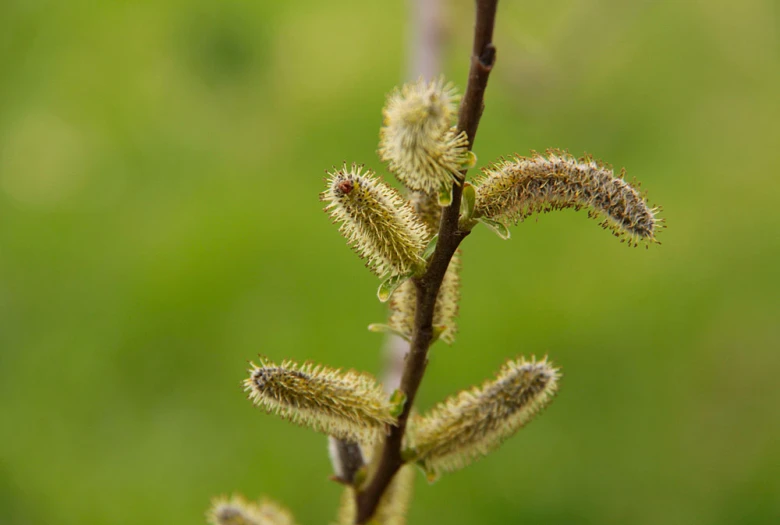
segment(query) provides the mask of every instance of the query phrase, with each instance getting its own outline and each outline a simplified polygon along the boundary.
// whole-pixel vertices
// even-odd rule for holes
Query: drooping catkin
[[[382,389],[370,375],[352,370],[343,371],[309,363],[301,365],[287,360],[278,366],[261,356],[258,366],[252,363],[249,377],[244,380],[244,386],[254,404],[291,422],[311,428],[337,438],[355,442],[372,442],[379,437],[386,425],[392,424],[395,420],[391,414],[393,407]]]
[[[461,257],[458,249],[451,259],[438,293],[432,322],[433,326],[444,327],[439,338],[448,344],[453,344],[457,331],[457,318],[459,309]],[[410,339],[413,332],[416,307],[416,290],[414,284],[410,281],[406,281],[393,295],[390,302],[390,312],[389,323],[390,327]]]
[[[576,209],[589,208],[589,216],[596,218],[603,216],[602,226],[611,230],[618,237],[635,246],[639,241],[656,242],[656,235],[663,221],[655,216],[659,209],[650,207],[640,192],[623,180],[623,174],[617,178],[611,168],[589,157],[578,159],[557,150],[548,150],[545,156],[535,153],[530,157],[522,157],[500,162],[485,170],[475,183],[477,195],[474,216],[500,221],[512,221],[516,223],[535,213],[570,208]]]
[[[451,127],[457,108],[458,97],[453,86],[442,78],[429,82],[422,80],[404,85],[400,90],[396,89],[389,95],[384,110],[384,124],[380,132],[379,155],[396,175],[399,181],[409,189],[435,193],[453,183],[453,178],[468,158],[468,141],[464,132],[459,134]]]
[[[366,266],[379,276],[406,274],[423,268],[425,262],[420,258],[429,238],[428,230],[415,214],[411,206],[392,188],[374,176],[371,171],[362,172],[362,166],[354,165],[328,173],[327,188],[320,196],[321,200],[329,204],[323,209],[328,212],[333,221],[342,223],[339,230],[359,256],[367,260]]]
[[[264,499],[257,503],[248,501],[240,495],[235,495],[230,498],[222,497],[215,498],[207,515],[209,523],[213,525],[294,525],[295,521],[289,511],[270,500]]]
[[[528,362],[521,358],[504,363],[496,378],[448,399],[434,407],[429,413],[416,420],[414,435],[411,439],[417,462],[433,476],[441,472],[458,470],[495,449],[526,424],[551,401],[557,390],[559,371],[545,360]]]

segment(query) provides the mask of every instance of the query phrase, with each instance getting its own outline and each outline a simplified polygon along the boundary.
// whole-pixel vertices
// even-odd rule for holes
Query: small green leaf
[[[392,406],[390,414],[393,417],[398,417],[402,412],[407,399],[407,397],[405,393],[398,389],[396,389],[391,396],[389,401]]]
[[[476,220],[482,223],[504,240],[508,240],[511,236],[507,226],[500,222],[485,218],[486,217],[481,217]]]
[[[435,234],[429,242],[424,251],[422,257],[424,260],[428,261],[433,254],[436,248],[438,240],[438,234]]]
[[[416,464],[420,469],[424,473],[429,484],[432,484],[438,480],[440,476],[438,472],[427,469],[423,462],[417,460]]]
[[[463,169],[467,169],[472,168],[476,165],[477,161],[477,155],[472,151],[468,151],[461,165]]]
[[[475,208],[476,194],[474,186],[468,182],[464,182],[461,205],[461,221],[467,221],[471,219]]]
[[[433,325],[432,337],[431,344],[432,344],[438,340],[443,333],[447,330],[448,326],[446,325],[441,324],[439,325]]]
[[[409,335],[402,332],[398,330],[387,324],[375,323],[368,325],[368,330],[372,332],[379,333],[391,333],[398,336],[402,338],[408,342],[411,341]]]
[[[353,486],[359,489],[364,485],[368,478],[368,470],[365,465],[358,469],[354,476],[353,481]]]
[[[438,194],[438,203],[441,207],[445,207],[450,205],[452,201],[452,186],[448,184],[440,187]]]
[[[396,289],[413,275],[413,273],[407,273],[392,276],[381,283],[376,294],[381,302],[387,302]]]
[[[413,448],[403,448],[401,451],[401,457],[403,462],[406,463],[416,460],[417,456],[417,451]]]

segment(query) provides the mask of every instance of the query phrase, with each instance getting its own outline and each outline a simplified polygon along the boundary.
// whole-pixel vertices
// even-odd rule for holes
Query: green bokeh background
[[[324,437],[263,414],[248,403],[240,387],[247,361],[259,353],[377,372],[383,338],[364,329],[385,315],[374,294],[378,282],[347,248],[317,202],[325,169],[346,159],[384,170],[375,154],[384,95],[404,77],[407,57],[406,2],[85,1],[3,0],[0,6],[0,521],[3,525],[201,523],[211,496],[236,491],[254,497],[265,493],[293,509],[301,524],[325,523],[335,515],[340,488],[326,479],[330,472]],[[420,475],[409,523],[640,524],[755,524],[780,521],[780,209],[780,12],[775,1],[654,2],[552,0],[501,3],[496,31],[499,53],[476,146],[481,165],[503,154],[556,147],[596,154],[640,180],[669,223],[659,247],[627,249],[579,213],[563,212],[515,227],[509,243],[478,230],[465,242],[460,337],[454,346],[436,345],[418,400],[421,408],[489,376],[508,356],[549,354],[565,371],[561,394],[545,414],[489,458],[429,486]],[[448,1],[445,72],[463,88],[473,19],[471,2]]]

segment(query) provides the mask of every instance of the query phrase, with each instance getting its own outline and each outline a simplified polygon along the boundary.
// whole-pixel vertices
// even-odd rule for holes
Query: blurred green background
[[[406,75],[407,2],[84,1],[4,0],[0,4],[0,524],[200,524],[211,497],[223,493],[266,494],[292,508],[301,524],[325,523],[335,515],[340,488],[330,481],[325,438],[267,415],[248,404],[240,387],[248,361],[261,353],[377,372],[383,338],[364,329],[385,316],[374,295],[378,281],[359,263],[320,209],[323,170],[346,159],[384,171],[375,154],[384,95]],[[479,230],[465,242],[460,337],[454,346],[436,345],[418,403],[421,408],[487,377],[510,355],[547,354],[565,369],[561,394],[542,417],[488,458],[429,487],[420,475],[409,523],[777,524],[780,519],[780,208],[780,11],[775,0],[694,2],[556,1],[501,2],[495,36],[499,53],[476,146],[481,166],[503,154],[556,147],[595,154],[642,181],[668,221],[660,246],[629,250],[579,213],[563,212],[519,225],[508,243]],[[448,1],[444,72],[464,88],[473,19],[471,2]]]

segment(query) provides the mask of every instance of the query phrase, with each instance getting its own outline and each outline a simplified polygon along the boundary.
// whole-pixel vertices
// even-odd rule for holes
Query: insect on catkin
[[[366,266],[379,276],[404,274],[422,269],[424,265],[421,255],[430,236],[426,227],[415,214],[410,204],[406,201],[392,188],[374,176],[370,171],[362,172],[363,167],[353,164],[350,169],[346,166],[329,174],[327,188],[319,197],[328,204],[325,208],[334,222],[341,222],[339,230],[356,253],[367,261]]]

